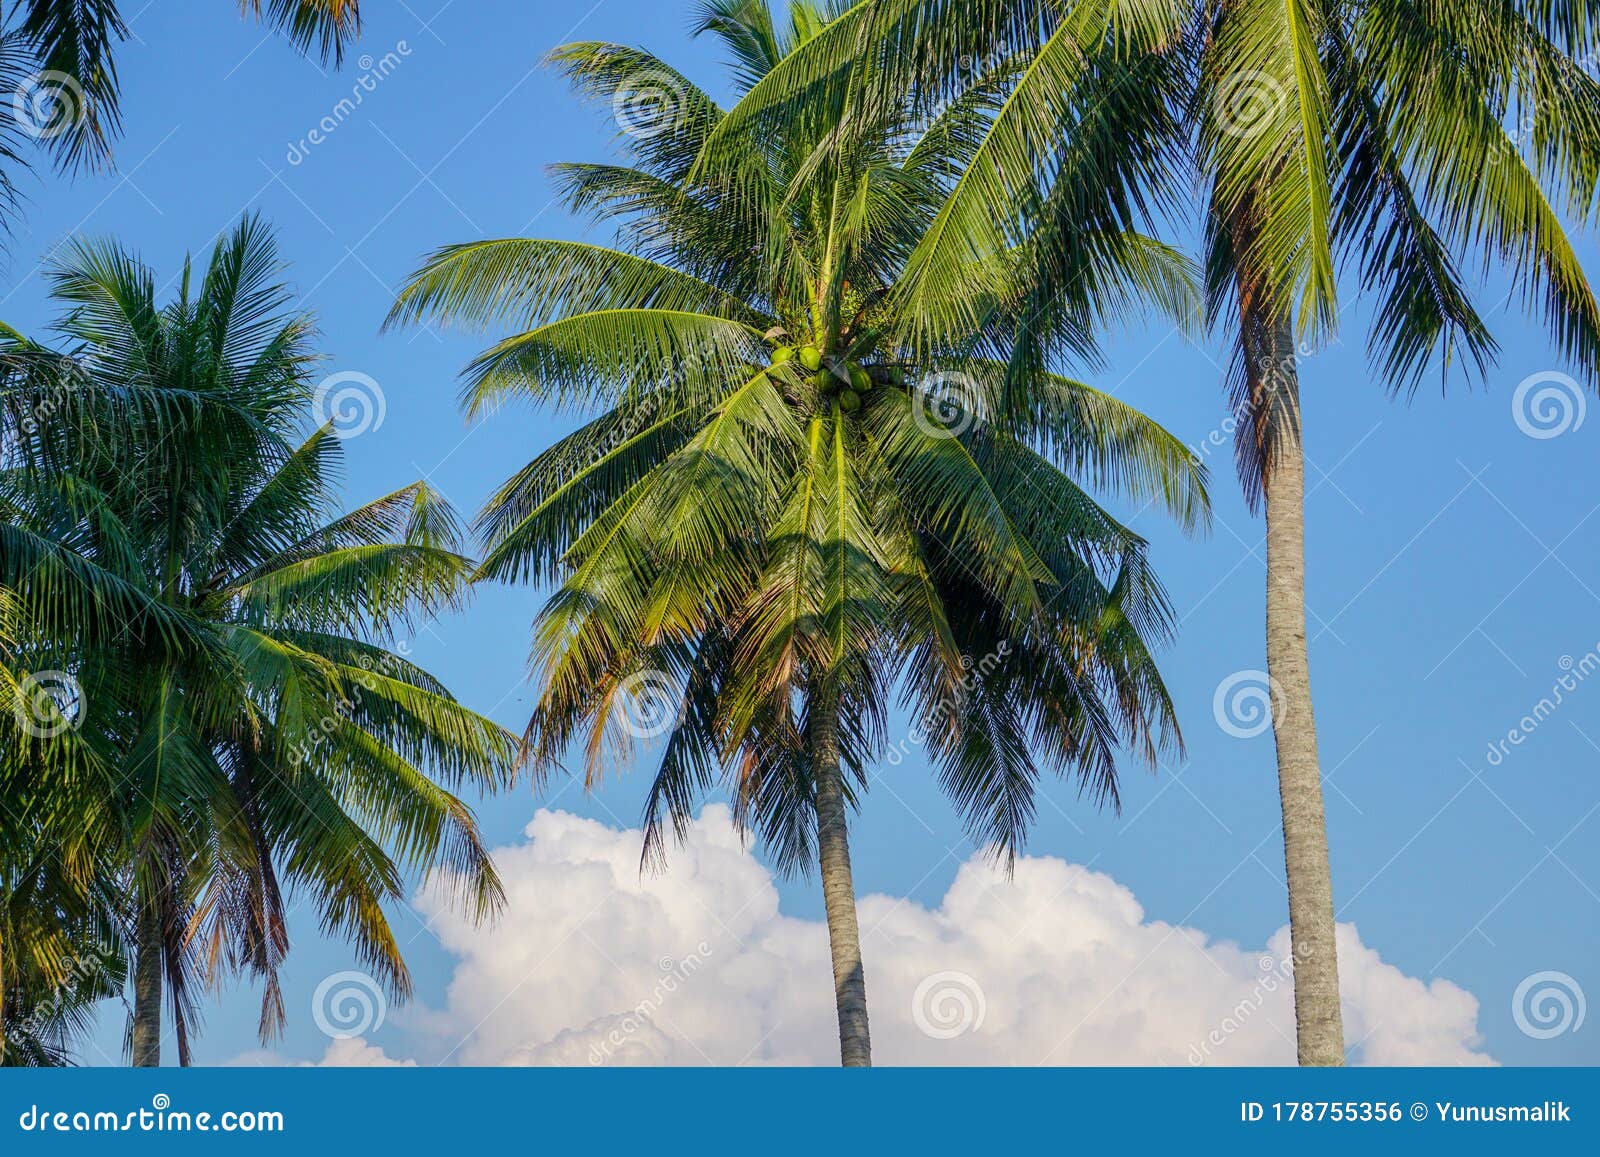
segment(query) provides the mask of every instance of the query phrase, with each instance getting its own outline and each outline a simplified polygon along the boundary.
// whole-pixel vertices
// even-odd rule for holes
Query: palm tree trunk
[[[133,1065],[137,1067],[155,1067],[160,1065],[163,938],[161,912],[153,897],[142,897],[138,913],[135,938],[134,1003],[131,1041]]]
[[[1267,557],[1266,626],[1267,669],[1271,683],[1289,903],[1299,1064],[1337,1067],[1345,1062],[1329,854],[1308,660],[1305,585],[1305,468],[1294,335],[1288,321],[1250,316],[1246,303],[1246,331],[1255,333],[1253,378],[1259,385],[1267,459],[1263,480]]]
[[[865,1067],[871,1065],[869,1028],[863,968],[850,857],[838,734],[838,700],[833,692],[823,692],[813,706],[811,733],[816,781],[819,858],[831,952],[843,1067]]]

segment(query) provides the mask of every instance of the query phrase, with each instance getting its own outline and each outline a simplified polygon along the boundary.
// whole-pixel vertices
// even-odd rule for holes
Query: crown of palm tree
[[[1097,798],[1116,798],[1116,756],[1125,745],[1148,760],[1177,732],[1150,650],[1171,626],[1141,538],[1095,503],[1079,481],[1160,505],[1191,529],[1207,516],[1202,467],[1176,439],[1118,400],[1050,370],[1064,352],[1091,352],[1095,314],[1154,284],[1181,310],[1192,307],[1184,263],[1167,248],[1103,221],[1080,226],[1101,241],[1075,262],[1087,281],[1051,304],[1017,286],[1041,268],[1041,249],[1019,245],[993,263],[982,316],[968,332],[930,337],[908,326],[905,279],[996,112],[996,87],[979,86],[926,116],[908,102],[852,102],[838,115],[789,124],[718,171],[690,173],[727,114],[679,72],[642,50],[580,42],[552,54],[581,90],[617,112],[630,165],[562,164],[553,171],[574,211],[622,226],[623,248],[522,238],[445,247],[431,256],[401,293],[390,322],[510,323],[518,329],[475,359],[465,374],[464,404],[470,413],[513,399],[600,412],[508,480],[482,510],[483,576],[552,584],[556,590],[536,621],[533,656],[542,694],[524,737],[524,755],[540,773],[581,741],[589,778],[643,730],[668,734],[646,806],[647,856],[726,771],[741,824],[762,833],[787,869],[811,864],[814,804],[806,736],[819,700],[837,706],[843,761],[858,788],[885,747],[891,701],[898,688],[973,835],[1009,855],[1027,831],[1040,767],[1074,772]],[[734,53],[736,84],[754,86],[802,43],[828,33],[830,12],[796,4],[789,29],[776,29],[762,4],[707,4],[702,23]],[[664,711],[664,730],[639,718]]]
[[[1229,323],[1241,288],[1313,345],[1336,332],[1340,308],[1336,269],[1347,259],[1377,303],[1368,349],[1390,387],[1411,390],[1433,365],[1483,370],[1497,350],[1457,255],[1470,252],[1508,272],[1579,372],[1600,384],[1600,312],[1562,222],[1600,213],[1600,17],[1591,6],[1494,1],[1189,0],[860,0],[806,45],[777,62],[708,136],[695,172],[725,166],[752,141],[828,114],[855,86],[868,102],[937,102],[976,87],[1001,84],[1000,106],[984,127],[939,228],[927,231],[909,265],[911,323],[935,333],[961,332],[984,310],[967,274],[1061,213],[1057,202],[1081,200],[1084,189],[1117,188],[1118,205],[1170,209],[1176,177],[1195,166],[1206,189],[1207,279],[1212,318]],[[1269,421],[1240,425],[1241,475],[1253,498],[1267,464]],[[1132,155],[1094,164],[1110,180],[1084,182],[1082,165],[1106,133]],[[1261,401],[1241,345],[1233,386],[1241,414]]]
[[[291,311],[272,238],[259,219],[247,219],[217,247],[197,286],[186,264],[177,300],[159,306],[153,273],[114,244],[74,244],[48,274],[72,348],[60,356],[12,335],[0,485],[0,578],[17,615],[12,665],[72,688],[72,705],[35,691],[16,716],[43,734],[3,763],[0,791],[10,822],[32,836],[6,845],[7,884],[56,839],[67,877],[86,890],[113,878],[125,895],[115,914],[127,943],[142,912],[156,910],[181,1057],[187,1059],[193,977],[244,969],[265,979],[264,1035],[283,1019],[275,972],[288,946],[283,894],[299,889],[318,910],[324,932],[349,938],[368,967],[402,996],[410,980],[382,905],[401,896],[403,869],[446,865],[481,913],[497,904],[500,888],[468,808],[449,789],[503,783],[515,740],[457,702],[397,645],[432,615],[461,606],[472,563],[458,552],[455,518],[434,491],[419,483],[344,514],[333,505],[341,443],[327,424],[301,439],[313,393],[310,319]],[[71,727],[50,726],[70,706]]]

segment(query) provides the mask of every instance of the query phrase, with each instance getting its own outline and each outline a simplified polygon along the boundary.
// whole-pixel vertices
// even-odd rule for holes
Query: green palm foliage
[[[93,1003],[120,990],[122,967],[115,950],[115,935],[102,918],[110,906],[108,895],[90,898],[63,875],[65,859],[44,843],[56,835],[52,825],[32,821],[22,793],[28,778],[53,757],[70,771],[76,737],[68,733],[58,746],[44,741],[64,720],[49,694],[40,697],[27,672],[17,668],[19,637],[18,599],[0,586],[0,782],[6,786],[0,802],[0,846],[8,850],[0,864],[0,1018],[0,1066],[67,1064],[74,1041],[89,1028]]]
[[[540,776],[578,746],[590,781],[641,739],[661,738],[644,814],[647,861],[659,856],[707,792],[726,787],[742,829],[760,836],[784,870],[822,869],[844,1063],[869,1064],[870,1044],[845,820],[889,742],[896,695],[923,730],[929,756],[974,838],[1009,858],[1026,838],[1042,771],[1074,776],[1095,801],[1115,801],[1119,754],[1151,761],[1179,736],[1151,651],[1173,627],[1142,538],[1097,504],[1085,486],[1159,505],[1189,529],[1208,518],[1202,466],[1174,437],[1114,398],[1054,371],[1071,355],[1092,355],[1095,324],[1150,290],[1182,314],[1196,309],[1183,260],[1103,211],[994,256],[983,310],[968,329],[914,342],[906,298],[918,251],[946,215],[997,108],[998,87],[981,86],[925,112],[901,99],[790,124],[719,169],[690,177],[697,158],[731,113],[648,52],[585,42],[556,49],[552,59],[581,90],[617,113],[629,164],[560,164],[553,173],[573,211],[620,227],[624,248],[532,239],[482,241],[437,250],[403,289],[390,319],[513,328],[467,367],[463,403],[471,415],[512,400],[587,413],[587,421],[518,471],[489,500],[478,521],[488,549],[479,575],[554,588],[535,624],[532,663],[542,692],[523,739],[524,756]],[[735,57],[734,84],[750,91],[801,46],[829,35],[831,12],[796,3],[783,29],[759,3],[706,5],[702,23]],[[1051,262],[1067,229],[1086,239],[1069,282]]]
[[[1238,456],[1246,495],[1265,509],[1267,528],[1267,663],[1279,694],[1275,724],[1294,947],[1300,1060],[1334,1065],[1343,1061],[1331,883],[1306,646],[1304,579],[1304,464],[1297,356],[1334,335],[1342,306],[1338,270],[1375,305],[1367,344],[1376,372],[1394,392],[1410,392],[1433,368],[1483,371],[1497,350],[1465,269],[1492,268],[1505,276],[1589,385],[1600,383],[1600,313],[1563,222],[1592,220],[1600,207],[1600,7],[1520,0],[864,0],[770,70],[706,138],[694,171],[711,173],[790,124],[814,125],[845,105],[867,60],[868,107],[915,97],[930,107],[1000,82],[1005,102],[984,128],[960,185],[908,261],[905,327],[934,340],[965,329],[988,308],[988,273],[1038,221],[1050,228],[1060,197],[1075,199],[1088,124],[1163,162],[1133,174],[1127,202],[1164,203],[1174,176],[1190,176],[1201,188],[1210,316],[1236,346],[1230,396],[1239,419]]]
[[[158,1063],[164,1003],[186,1064],[200,981],[242,972],[263,984],[262,1034],[269,1037],[284,1020],[276,973],[289,945],[285,904],[292,893],[317,912],[322,933],[349,939],[364,965],[400,997],[410,977],[384,905],[401,898],[404,870],[446,867],[477,914],[494,910],[501,890],[469,810],[453,789],[501,785],[512,768],[515,738],[461,705],[407,657],[404,640],[434,615],[461,607],[473,564],[459,552],[456,519],[434,491],[419,483],[344,513],[335,506],[341,442],[328,424],[304,436],[314,391],[311,319],[293,310],[270,232],[250,218],[218,244],[203,274],[185,268],[175,300],[159,303],[154,272],[113,243],[75,243],[47,273],[69,348],[59,355],[12,334],[4,352],[4,456],[0,463],[0,583],[11,613],[1,689],[13,702],[3,725],[26,733],[0,757],[1,936],[7,988],[23,989],[28,975],[60,979],[72,951],[45,940],[107,946],[132,978],[134,1062]],[[29,890],[55,889],[59,928],[29,931],[18,914]]]

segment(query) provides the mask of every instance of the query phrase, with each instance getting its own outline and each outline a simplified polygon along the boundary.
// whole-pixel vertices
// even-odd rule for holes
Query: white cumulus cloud
[[[225,1067],[416,1067],[416,1060],[389,1057],[382,1047],[370,1044],[363,1037],[335,1038],[329,1044],[322,1058],[318,1061],[288,1060],[272,1050],[257,1050],[245,1053],[224,1062]]]
[[[426,1018],[454,1063],[554,1065],[835,1064],[838,1058],[825,925],[782,915],[772,876],[742,845],[724,807],[706,808],[664,875],[639,876],[640,835],[557,811],[539,811],[526,830],[527,842],[495,852],[510,902],[494,927],[475,927],[431,889],[417,899],[457,962],[442,1014]],[[977,857],[963,865],[937,908],[876,894],[859,900],[875,1061],[885,1064],[1290,1064],[1294,1060],[1292,994],[1281,962],[1289,951],[1286,927],[1259,950],[1213,940],[1197,929],[1148,919],[1133,893],[1110,877],[1053,857],[1021,857],[1011,878]],[[1448,980],[1421,981],[1384,962],[1350,924],[1338,929],[1347,1037],[1359,1062],[1390,1065],[1494,1063],[1478,1049],[1477,1000]]]

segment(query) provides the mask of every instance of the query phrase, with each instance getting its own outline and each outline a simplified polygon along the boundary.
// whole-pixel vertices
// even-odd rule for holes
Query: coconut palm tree
[[[553,585],[535,624],[533,665],[541,693],[523,739],[525,758],[542,775],[579,743],[591,784],[608,756],[658,738],[659,761],[644,808],[645,861],[657,858],[706,792],[726,786],[740,829],[760,835],[783,871],[821,870],[843,1064],[870,1064],[870,1041],[847,823],[887,745],[897,691],[974,840],[1009,858],[1025,839],[1042,770],[1074,776],[1095,801],[1116,801],[1119,754],[1150,761],[1179,737],[1151,651],[1172,626],[1142,538],[1094,502],[1084,485],[1162,506],[1187,529],[1207,519],[1202,466],[1174,437],[1120,401],[1051,369],[1051,363],[1092,349],[1093,322],[1151,287],[1181,311],[1193,308],[1185,263],[1168,249],[1109,220],[1072,222],[1086,239],[1074,282],[1056,281],[1057,309],[1024,319],[1042,251],[1019,247],[985,314],[966,333],[920,347],[901,341],[903,277],[995,112],[995,88],[978,88],[924,117],[903,100],[791,127],[704,180],[688,181],[688,168],[725,113],[699,87],[649,53],[606,43],[562,46],[552,58],[581,90],[618,114],[630,165],[562,164],[553,171],[572,208],[599,221],[621,221],[622,248],[533,239],[482,241],[437,250],[404,287],[390,319],[514,327],[465,371],[464,407],[473,416],[510,399],[587,411],[591,419],[515,473],[487,503],[478,522],[488,546],[479,577]],[[735,55],[734,84],[745,89],[827,25],[829,12],[801,3],[781,29],[760,4],[708,7],[703,22]]]
[[[6,356],[20,365],[0,412],[30,419],[8,422],[0,474],[0,580],[20,618],[10,666],[32,674],[24,720],[45,752],[2,783],[10,824],[33,824],[34,838],[4,845],[7,885],[64,875],[86,902],[83,921],[112,924],[132,981],[131,1051],[135,1064],[159,1064],[164,1004],[186,1064],[198,981],[241,971],[263,982],[262,1037],[271,1037],[284,1018],[276,971],[288,947],[285,895],[296,890],[318,911],[323,932],[350,939],[364,965],[401,998],[410,978],[383,905],[402,898],[403,870],[444,866],[480,916],[498,904],[500,887],[469,809],[450,789],[500,785],[511,769],[515,738],[459,704],[406,654],[405,639],[433,615],[462,606],[473,564],[459,553],[455,517],[434,491],[419,483],[342,514],[335,503],[341,442],[329,422],[302,438],[315,393],[311,319],[292,310],[271,233],[250,217],[218,244],[202,274],[185,267],[175,301],[159,303],[154,273],[115,243],[74,243],[47,273],[69,347],[59,354],[15,338]]]
[[[1559,348],[1592,386],[1600,365],[1600,312],[1562,223],[1594,216],[1600,170],[1600,83],[1582,67],[1600,52],[1600,16],[1591,6],[1491,0],[1268,3],[1264,0],[1077,0],[863,0],[768,74],[708,137],[696,171],[712,169],[785,122],[821,116],[852,85],[854,59],[871,59],[880,101],[911,91],[932,103],[1003,71],[1016,75],[955,195],[909,261],[908,327],[932,338],[964,327],[986,307],[982,273],[1038,215],[1052,215],[1083,128],[1081,90],[1104,89],[1107,76],[1162,88],[1154,125],[1142,101],[1109,100],[1124,133],[1165,138],[1173,168],[1143,193],[1159,204],[1175,174],[1190,175],[1204,187],[1204,242],[1211,317],[1236,347],[1229,392],[1239,420],[1238,459],[1246,496],[1265,511],[1267,531],[1266,651],[1273,696],[1294,963],[1299,1059],[1304,1064],[1343,1064],[1332,888],[1310,684],[1305,602],[1303,433],[1297,355],[1334,335],[1342,308],[1336,269],[1345,261],[1355,289],[1375,296],[1369,347],[1377,374],[1393,392],[1411,392],[1433,367],[1484,370],[1497,349],[1461,269],[1466,256],[1500,269],[1546,322]],[[1155,51],[1173,66],[1141,74],[1126,67],[1127,55]]]

